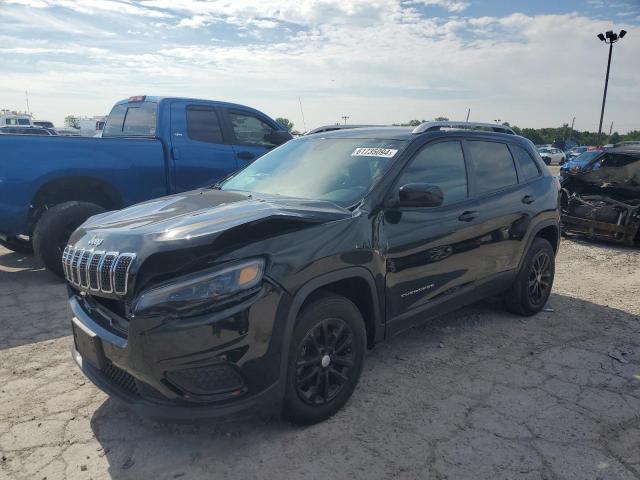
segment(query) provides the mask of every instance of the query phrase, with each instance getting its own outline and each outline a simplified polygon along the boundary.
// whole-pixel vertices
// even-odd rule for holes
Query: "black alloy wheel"
[[[537,253],[533,260],[529,274],[528,290],[529,294],[529,299],[533,305],[538,305],[548,298],[551,288],[552,275],[550,270],[551,260],[548,253],[544,250]]]
[[[351,329],[343,320],[336,318],[331,318],[322,321],[309,331],[303,340],[296,361],[296,390],[299,396],[305,403],[316,406],[326,404],[336,398],[348,382],[354,365],[353,350],[353,333]]]
[[[524,259],[520,269],[511,287],[503,296],[503,300],[508,310],[519,315],[530,316],[539,312],[545,305],[551,293],[555,271],[555,252],[549,241],[540,237],[535,237]]]
[[[327,419],[340,410],[350,397],[355,389],[361,373],[366,349],[367,335],[365,324],[360,311],[354,303],[345,297],[329,292],[313,293],[313,299],[307,302],[297,318],[290,340],[286,378],[286,389],[282,406],[282,416],[294,423],[308,425]]]

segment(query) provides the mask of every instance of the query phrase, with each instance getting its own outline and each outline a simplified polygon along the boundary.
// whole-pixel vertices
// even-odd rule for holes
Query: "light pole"
[[[601,137],[603,118],[605,106],[608,84],[611,60],[613,44],[624,37],[628,33],[624,30],[621,30],[618,35],[612,31],[608,31],[604,34],[601,33],[597,35],[599,39],[609,45],[608,63],[607,64],[606,76],[604,89],[599,127],[598,134],[598,141],[601,145]]]

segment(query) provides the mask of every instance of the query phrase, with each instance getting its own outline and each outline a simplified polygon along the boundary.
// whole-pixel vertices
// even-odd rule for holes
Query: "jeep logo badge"
[[[94,236],[88,241],[88,245],[97,247],[103,243],[104,239],[96,236]]]

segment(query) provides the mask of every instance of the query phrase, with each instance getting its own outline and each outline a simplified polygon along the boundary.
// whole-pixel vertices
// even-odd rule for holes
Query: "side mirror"
[[[274,145],[278,146],[285,143],[293,138],[289,132],[285,131],[277,130],[273,130],[272,132],[265,135],[265,140],[270,143]]]
[[[435,185],[423,183],[411,183],[400,186],[399,193],[399,206],[420,207],[436,207],[442,205],[444,196],[441,188]]]

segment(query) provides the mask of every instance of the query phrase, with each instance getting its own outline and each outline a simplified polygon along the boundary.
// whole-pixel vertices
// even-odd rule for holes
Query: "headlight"
[[[263,276],[265,263],[263,259],[253,259],[226,267],[211,269],[184,276],[172,282],[145,292],[136,300],[133,306],[134,312],[143,311],[153,306],[164,305],[177,308],[188,303],[190,305],[194,304],[209,303],[220,301],[238,293],[249,290],[260,284]]]

